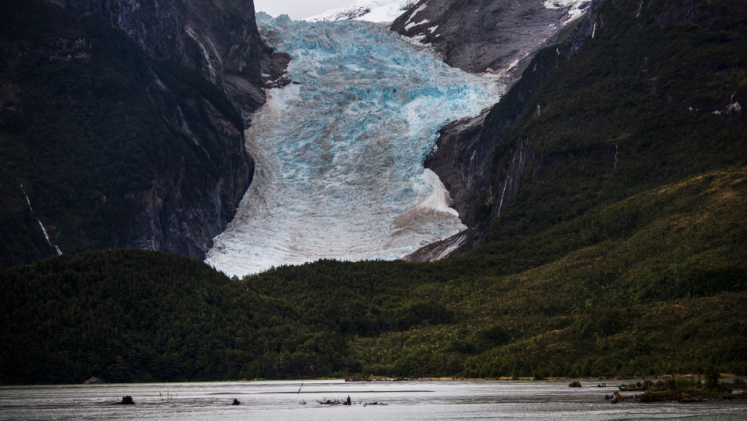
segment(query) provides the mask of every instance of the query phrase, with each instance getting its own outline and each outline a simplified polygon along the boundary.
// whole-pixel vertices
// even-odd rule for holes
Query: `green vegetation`
[[[0,208],[0,267],[29,263],[52,254],[35,220],[28,215],[29,211],[19,185],[23,185],[30,198],[36,214],[48,228],[53,240],[66,253],[120,247],[143,230],[134,218],[143,206],[141,196],[152,187],[155,174],[194,172],[201,178],[220,179],[221,156],[241,151],[220,141],[222,135],[207,113],[214,112],[240,130],[243,125],[239,114],[220,89],[206,81],[199,74],[171,62],[152,59],[125,33],[94,17],[78,20],[62,8],[41,0],[10,0],[0,3],[0,163],[3,199]],[[189,121],[189,129],[182,129],[183,121]]]
[[[599,235],[597,244],[568,252],[553,262],[507,275],[500,263],[512,255],[481,250],[436,263],[374,262],[351,263],[326,261],[295,267],[281,267],[240,281],[227,279],[204,264],[184,257],[143,251],[92,252],[52,258],[34,265],[0,270],[0,332],[2,368],[0,380],[7,383],[79,382],[95,374],[110,381],[200,380],[268,378],[311,378],[351,374],[411,376],[524,377],[705,373],[710,363],[720,372],[747,374],[747,258],[744,246],[747,235],[747,167],[711,173],[645,193],[558,226],[543,239],[532,236],[517,246],[522,249],[544,241],[555,248],[570,234],[582,238]],[[619,222],[639,216],[639,223],[631,231],[615,230]]]
[[[317,376],[329,376],[345,367],[353,372],[357,365],[348,359],[346,342],[333,331],[318,329],[303,322],[303,317],[284,301],[261,296],[244,284],[231,280],[203,263],[183,256],[135,250],[119,250],[111,252],[87,252],[72,256],[55,257],[33,265],[0,271],[0,339],[3,345],[0,349],[0,380],[4,383],[78,383],[94,375],[112,382],[218,380],[262,377],[277,378],[297,376],[293,369],[300,364]],[[289,359],[288,349],[304,361]]]
[[[543,164],[524,177],[520,193],[502,210],[500,223],[494,223],[488,235],[490,241],[540,232],[560,222],[573,219],[598,206],[617,202],[638,193],[715,169],[747,165],[747,115],[727,110],[730,104],[747,104],[747,25],[738,25],[727,31],[714,32],[692,25],[658,26],[652,13],[635,16],[639,1],[604,2],[599,11],[606,23],[587,44],[568,61],[553,48],[543,51],[537,59],[538,63],[558,66],[536,90],[530,100],[523,102],[524,110],[511,131],[495,151],[493,177],[502,177],[521,141],[525,141]],[[484,136],[490,136],[494,126],[500,126],[502,112],[512,112],[496,105]],[[647,1],[646,9],[661,8],[664,1]],[[542,110],[539,116],[536,111],[539,104]]]

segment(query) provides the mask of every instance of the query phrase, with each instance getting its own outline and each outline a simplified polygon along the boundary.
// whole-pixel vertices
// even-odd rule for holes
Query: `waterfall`
[[[49,246],[53,247],[56,251],[59,256],[63,254],[59,248],[59,247],[51,243],[48,233],[42,222],[37,218],[36,219],[38,223]],[[34,212],[30,200],[21,183],[20,188],[23,193],[30,210],[33,216]]]

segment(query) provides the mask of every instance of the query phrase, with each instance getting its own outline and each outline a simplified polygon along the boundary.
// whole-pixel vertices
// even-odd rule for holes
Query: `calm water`
[[[747,405],[700,405],[672,404],[662,405],[620,404],[614,405],[601,403],[605,394],[611,394],[615,388],[584,387],[580,389],[569,389],[566,381],[379,382],[375,383],[348,383],[333,381],[305,382],[299,395],[300,382],[189,383],[181,384],[61,386],[0,387],[0,420],[136,419],[213,420],[469,420],[496,419],[567,420],[626,420],[659,419],[716,420],[747,420]],[[344,399],[349,395],[356,406],[322,406],[315,400],[330,399]],[[133,406],[106,405],[120,400],[125,395],[132,396],[137,403]],[[388,403],[388,406],[363,406],[360,402]],[[230,406],[234,398],[241,400],[241,406]]]

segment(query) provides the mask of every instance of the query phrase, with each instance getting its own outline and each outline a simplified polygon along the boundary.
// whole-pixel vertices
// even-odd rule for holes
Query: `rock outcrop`
[[[122,29],[152,57],[177,61],[186,67],[196,71],[212,83],[223,88],[244,113],[245,117],[265,103],[265,94],[261,88],[270,76],[266,70],[273,66],[273,51],[264,44],[257,29],[254,6],[252,0],[92,0],[46,0],[59,5],[79,16],[99,16],[110,25]]]
[[[254,162],[246,152],[243,132],[251,123],[251,114],[266,102],[264,86],[285,82],[284,73],[290,57],[265,46],[257,29],[252,0],[201,1],[195,0],[62,0],[32,1],[33,5],[11,0],[2,7],[5,16],[20,25],[22,12],[25,31],[6,24],[0,58],[9,71],[0,75],[0,131],[7,133],[5,145],[14,145],[2,169],[13,177],[3,187],[19,205],[2,208],[15,213],[0,216],[3,221],[40,220],[47,229],[50,239],[65,253],[104,248],[136,248],[174,252],[203,260],[214,239],[231,221],[253,178]],[[0,246],[8,258],[0,260],[2,266],[26,263],[54,254],[44,246],[44,237],[35,224],[26,224],[24,232],[7,231],[18,239],[5,239]],[[45,82],[9,83],[35,57],[48,57],[49,66],[37,67],[46,76]],[[17,185],[24,184],[34,205],[33,218],[20,217],[29,210]],[[78,80],[69,82],[64,90],[50,88],[71,74]],[[102,111],[112,103],[115,108],[97,118],[91,110]],[[37,104],[34,95],[48,95],[47,102]],[[33,139],[35,135],[50,141],[48,146]],[[132,41],[125,42],[118,29],[124,31]],[[32,32],[46,31],[47,41]],[[22,162],[38,162],[36,166],[18,165]],[[61,124],[73,124],[74,128],[63,128]],[[80,72],[92,74],[86,80]],[[132,40],[143,50],[139,53]]]
[[[393,22],[391,29],[405,36],[414,38],[422,43],[431,44],[435,50],[442,54],[446,63],[472,73],[490,72],[500,76],[509,84],[519,76],[531,60],[534,53],[548,41],[553,39],[566,24],[582,15],[588,6],[588,0],[522,0],[474,1],[468,2],[456,0],[421,0]]]
[[[202,260],[212,244],[212,238],[220,233],[233,218],[236,209],[251,181],[254,165],[244,148],[243,129],[251,123],[250,115],[265,102],[264,84],[279,72],[284,57],[275,53],[262,42],[257,28],[253,0],[204,1],[196,0],[141,0],[136,2],[124,0],[48,0],[80,16],[100,16],[106,23],[123,30],[151,57],[175,61],[200,74],[208,81],[224,90],[240,112],[245,126],[230,123],[212,107],[205,107],[207,119],[226,140],[226,154],[218,158],[218,177],[206,177],[203,170],[183,161],[176,171],[157,172],[154,176],[151,189],[133,195],[140,209],[132,218],[133,236],[117,246],[179,252]],[[189,125],[195,122],[180,121],[175,125],[187,136],[191,136]]]

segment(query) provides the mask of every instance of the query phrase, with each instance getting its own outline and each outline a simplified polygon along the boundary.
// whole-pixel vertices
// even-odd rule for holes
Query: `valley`
[[[596,0],[589,2],[421,1],[410,5],[390,25],[364,21],[365,13],[338,20],[298,21],[249,12],[248,2],[205,20],[193,18],[204,3],[188,1],[194,36],[184,35],[189,49],[158,51],[125,22],[119,30],[73,8],[35,2],[47,26],[19,1],[5,8],[46,31],[44,36],[4,23],[3,36],[2,168],[4,268],[0,269],[0,361],[1,384],[79,383],[93,375],[115,382],[394,377],[512,378],[650,376],[717,373],[747,376],[747,205],[747,115],[747,3],[735,0]],[[91,133],[138,133],[140,143],[115,142],[93,149]],[[210,25],[223,29],[238,22],[257,35],[216,37]],[[111,175],[97,177],[100,157],[110,158]],[[124,129],[98,117],[114,114],[125,120]],[[230,171],[215,159],[216,154],[237,159]],[[80,58],[56,60],[71,44]],[[90,45],[58,43],[57,39],[92,39]],[[59,74],[73,75],[74,89],[60,81]],[[157,192],[143,202],[132,192]],[[212,190],[188,184],[204,178]],[[104,79],[96,70],[119,70]],[[48,243],[37,221],[50,231]],[[117,189],[105,191],[111,176]]]

